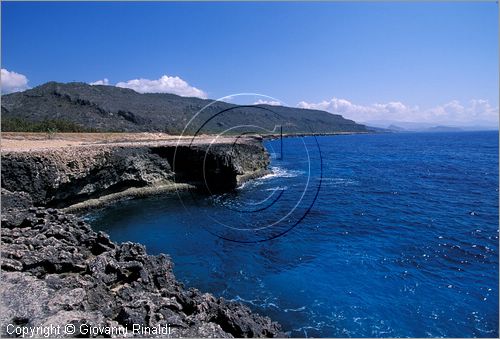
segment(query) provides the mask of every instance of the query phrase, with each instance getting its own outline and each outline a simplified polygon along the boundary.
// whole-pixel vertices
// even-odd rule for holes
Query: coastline
[[[278,139],[282,136],[284,138],[300,137],[317,136],[330,136],[347,135],[368,134],[372,134],[377,133],[379,132],[371,131],[349,131],[347,132],[342,132],[320,133],[283,133],[283,135],[279,134],[280,133],[262,135],[263,139],[266,140],[273,140]]]
[[[8,135],[2,142],[2,242],[3,254],[1,260],[4,282],[0,289],[3,324],[11,323],[18,327],[42,325],[49,322],[55,324],[91,324],[129,330],[137,323],[149,328],[171,324],[172,328],[171,336],[262,337],[287,336],[276,322],[251,312],[246,306],[191,289],[187,289],[176,280],[172,272],[173,263],[167,255],[149,256],[143,245],[132,243],[114,244],[104,232],[95,233],[87,223],[74,213],[87,209],[96,208],[123,199],[166,193],[181,189],[201,189],[205,186],[221,191],[235,188],[244,182],[268,174],[269,157],[262,145],[262,139],[254,137],[240,138],[235,145],[234,138],[225,138],[212,144],[207,142],[211,137],[198,138],[192,145],[183,142],[145,138],[133,141],[125,139],[106,142],[95,140],[41,139],[45,141],[29,139],[17,140]],[[41,290],[44,297],[37,300],[25,296]],[[173,150],[179,151],[174,174]],[[111,305],[102,309],[102,299]],[[70,301],[65,295],[76,297]]]
[[[262,138],[251,136],[236,139],[232,137],[219,138],[214,142],[213,137],[203,136],[194,139],[170,137],[169,139],[145,140],[131,139],[129,134],[129,139],[106,143],[96,140],[91,143],[73,139],[69,145],[61,146],[61,142],[68,142],[68,139],[30,140],[2,139],[2,187],[11,191],[24,191],[31,195],[34,205],[63,208],[89,200],[114,200],[118,198],[137,195],[155,194],[177,189],[209,189],[213,191],[224,191],[234,189],[244,181],[268,174],[269,155],[262,144]]]
[[[135,337],[163,337],[165,333],[143,333],[133,331],[137,326],[148,329],[169,328],[171,337],[286,337],[278,324],[270,319],[251,312],[249,308],[239,303],[231,302],[183,285],[174,277],[172,259],[167,255],[148,255],[145,246],[130,242],[115,244],[106,233],[93,231],[90,226],[79,217],[59,210],[22,206],[28,196],[10,196],[3,194],[11,204],[2,201],[2,283],[0,287],[0,322],[4,325],[11,324],[16,328],[53,326],[63,328],[68,324],[75,326],[76,332],[61,334],[68,337],[85,336],[87,328],[98,328],[114,330],[114,335],[126,332]],[[2,326],[1,335],[7,337],[6,326]]]
[[[12,155],[19,156],[25,155],[24,160],[28,159],[35,155],[46,154],[70,154],[66,162],[71,162],[81,155],[80,152],[93,152],[93,157],[97,151],[128,148],[149,148],[180,147],[187,145],[211,148],[214,136],[202,135],[196,137],[188,136],[169,135],[164,133],[58,133],[51,135],[44,133],[22,132],[2,132],[1,153],[3,159]],[[100,208],[124,199],[131,199],[176,192],[198,189],[200,185],[196,182],[178,182],[168,174],[164,173],[162,180],[150,181],[139,187],[133,185],[129,187],[124,187],[118,191],[106,192],[85,198],[63,206],[55,206],[68,213],[77,213],[86,211],[93,208]],[[265,155],[264,162],[259,167],[236,172],[233,188],[239,187],[248,181],[253,180],[271,173],[267,167],[268,163],[267,154],[261,143],[266,140],[273,140],[281,138],[280,134],[248,135],[241,137],[218,137],[215,145],[232,145],[256,143],[262,146],[258,151]],[[372,132],[333,132],[331,133],[318,133],[282,134],[284,138],[311,136],[328,136],[362,134],[368,134]],[[37,159],[43,163],[48,159]],[[157,172],[163,172],[160,168]]]
[[[195,186],[188,184],[166,184],[164,185],[160,185],[140,188],[136,187],[132,187],[119,192],[101,196],[97,198],[85,200],[66,207],[59,210],[68,213],[78,213],[98,208],[104,207],[122,200],[146,197],[171,193],[179,191],[196,190]]]

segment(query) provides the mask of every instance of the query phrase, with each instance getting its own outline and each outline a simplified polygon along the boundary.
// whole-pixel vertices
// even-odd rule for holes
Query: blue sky
[[[257,92],[277,98],[288,105],[323,109],[342,114],[360,121],[392,120],[396,121],[449,122],[456,125],[495,124],[498,119],[498,8],[496,3],[179,3],[14,3],[2,2],[2,86],[5,92],[24,88],[17,76],[24,76],[27,82],[24,87],[32,87],[52,80],[64,82],[75,81],[92,82],[106,78],[108,83],[134,88],[140,91],[169,91],[180,94],[217,98],[239,92]],[[15,87],[7,88],[9,78]],[[148,79],[143,81],[129,82],[134,79]]]

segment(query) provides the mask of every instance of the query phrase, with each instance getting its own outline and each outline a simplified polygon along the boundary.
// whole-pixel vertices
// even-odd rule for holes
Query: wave
[[[288,186],[278,186],[274,187],[265,189],[265,191],[271,191],[286,190],[288,189]]]
[[[255,299],[252,300],[243,298],[238,295],[236,295],[237,296],[229,301],[246,303],[256,307],[265,308],[271,308],[280,309],[280,307],[274,302],[270,302],[266,301],[270,298],[266,298],[266,300],[258,302],[260,301]]]
[[[327,183],[331,183],[334,185],[358,185],[359,183],[359,181],[350,179],[342,178],[332,178],[324,177],[323,179],[322,177],[322,182]]]
[[[270,167],[271,173],[263,176],[254,180],[244,182],[235,189],[240,190],[245,188],[259,186],[265,182],[271,179],[282,178],[293,178],[305,174],[305,171],[285,169],[277,166]],[[275,190],[273,189],[266,189],[269,190]]]
[[[290,178],[297,177],[306,173],[304,171],[296,170],[285,169],[280,167],[274,166],[272,166],[271,169],[272,173],[266,175],[258,179],[259,180],[266,180],[274,178]]]
[[[300,312],[305,310],[306,308],[306,306],[304,306],[294,309],[289,309],[289,308],[282,310],[285,312]]]

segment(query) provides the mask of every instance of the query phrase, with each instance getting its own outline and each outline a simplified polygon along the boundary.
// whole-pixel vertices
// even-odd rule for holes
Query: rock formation
[[[0,285],[0,316],[2,336],[7,336],[6,324],[29,327],[74,324],[77,331],[74,336],[84,335],[88,327],[109,327],[126,329],[131,336],[134,324],[146,327],[169,326],[172,337],[264,337],[283,336],[279,326],[268,318],[253,314],[247,307],[205,294],[195,289],[186,289],[175,278],[172,272],[173,263],[167,255],[149,256],[142,245],[128,242],[118,245],[112,242],[105,233],[92,231],[90,226],[74,215],[64,213],[56,209],[32,208],[22,210],[3,206],[4,215],[2,219],[2,281]]]
[[[233,138],[224,139],[216,143],[198,142],[191,144],[190,140],[181,144],[156,142],[139,145],[129,143],[118,145],[97,145],[28,151],[2,152],[2,187],[10,191],[19,191],[29,193],[35,206],[64,207],[90,199],[94,199],[119,192],[123,192],[130,188],[174,187],[175,184],[217,191],[231,190],[245,179],[265,174],[269,158],[259,139],[246,137],[235,143]]]
[[[149,328],[169,327],[171,337],[268,337],[285,336],[279,325],[268,318],[253,313],[246,307],[184,286],[176,280],[172,271],[173,263],[167,255],[152,256],[147,254],[144,246],[134,243],[115,244],[104,232],[95,233],[80,217],[52,207],[64,207],[93,198],[100,198],[133,189],[151,188],[182,183],[195,188],[229,190],[246,178],[265,173],[268,163],[268,156],[259,140],[248,138],[242,143],[221,142],[210,146],[198,143],[177,148],[163,143],[136,145],[98,145],[26,152],[10,152],[2,154],[2,214],[0,308],[0,335],[9,336],[6,326],[10,323],[10,328],[24,329],[50,325],[63,327],[68,324],[74,325],[76,332],[70,335],[60,332],[61,336],[100,336],[87,331],[91,328],[112,328],[120,332],[110,336],[165,336],[152,333],[134,333],[134,325]]]

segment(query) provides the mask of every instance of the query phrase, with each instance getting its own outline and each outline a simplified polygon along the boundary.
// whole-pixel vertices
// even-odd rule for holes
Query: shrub
[[[1,122],[1,132],[44,132],[52,135],[58,132],[95,132],[96,130],[91,128],[87,128],[76,123],[62,119],[47,119],[40,121],[30,121],[25,119],[12,117],[2,117]]]

